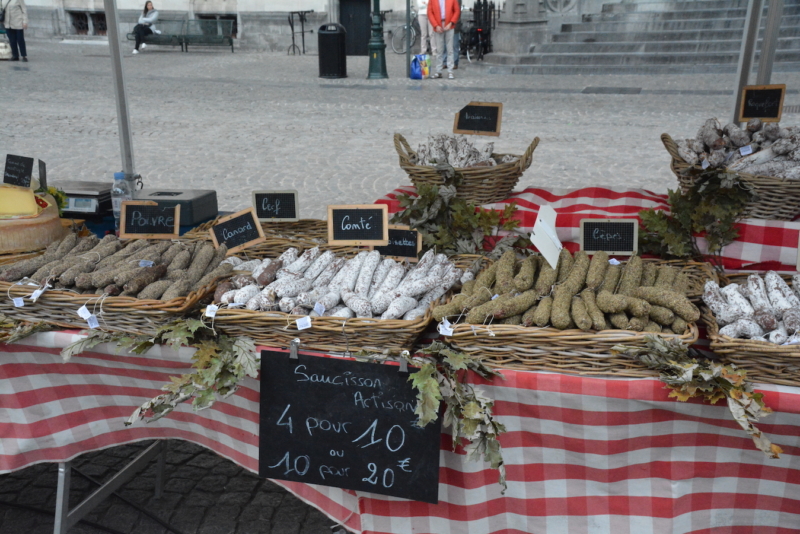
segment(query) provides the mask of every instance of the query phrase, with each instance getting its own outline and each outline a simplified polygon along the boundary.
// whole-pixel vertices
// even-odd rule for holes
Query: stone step
[[[535,53],[526,59],[526,63],[536,65],[592,65],[596,66],[617,65],[631,66],[684,64],[697,66],[711,64],[738,64],[739,52],[730,52],[704,53],[673,53],[669,54],[651,53],[609,53],[601,54],[569,53],[541,54]],[[775,56],[775,62],[800,62],[800,49],[792,51],[776,51]]]
[[[717,19],[657,21],[653,20],[640,22],[598,22],[562,24],[561,33],[576,32],[607,32],[618,33],[637,32],[710,30],[743,30],[745,18],[734,19],[718,18]],[[800,16],[784,16],[781,22],[781,27],[795,27],[800,26]]]
[[[552,42],[637,42],[660,41],[735,40],[742,40],[743,28],[737,29],[699,30],[643,31],[598,32],[594,31],[577,31],[553,34]],[[789,38],[800,37],[800,28],[794,27],[782,27],[779,31],[779,38]],[[763,29],[759,33],[759,37],[763,37]]]
[[[726,9],[688,9],[677,11],[645,11],[641,10],[633,12],[587,14],[583,15],[582,22],[633,22],[666,21],[721,19],[745,19],[747,12],[746,8],[728,8]],[[800,5],[796,6],[785,6],[782,17],[800,15]],[[762,17],[761,25],[765,25],[765,17]]]
[[[572,53],[595,54],[618,53],[657,53],[661,54],[680,53],[739,52],[741,47],[741,40],[721,40],[715,41],[696,40],[692,41],[604,42],[591,43],[563,42],[549,43],[536,45],[534,53]],[[800,37],[793,39],[779,39],[777,46],[777,50],[800,50]]]
[[[489,74],[549,75],[607,75],[611,74],[632,75],[671,74],[695,74],[699,73],[712,74],[726,74],[735,73],[737,69],[737,64],[713,64],[703,65],[701,69],[694,65],[681,64],[665,65],[588,65],[584,66],[576,65],[500,65],[487,64],[483,66]],[[794,62],[775,64],[772,72],[795,72],[800,71],[800,61]]]

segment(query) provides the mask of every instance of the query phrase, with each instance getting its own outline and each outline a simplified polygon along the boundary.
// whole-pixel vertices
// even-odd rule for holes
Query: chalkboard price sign
[[[253,204],[260,221],[268,222],[277,221],[295,221],[299,220],[299,211],[298,192],[295,190],[286,190],[282,191],[253,191]]]
[[[3,182],[6,184],[14,185],[26,188],[30,187],[31,183],[34,159],[32,158],[7,154],[5,164]]]
[[[120,237],[126,239],[173,239],[179,237],[180,213],[180,205],[168,207],[160,206],[155,202],[149,201],[127,201],[121,203],[120,226]]]
[[[634,255],[638,249],[638,219],[581,219],[580,224],[580,248],[588,253],[603,251],[611,255]]]
[[[376,246],[385,246],[389,244],[388,229],[388,207],[384,204],[375,204],[371,205],[328,205],[328,242],[333,245]]]
[[[774,85],[748,86],[743,87],[743,93],[741,101],[741,106],[739,114],[739,122],[745,122],[753,118],[758,118],[765,122],[779,122],[782,114],[783,104],[786,88],[786,84],[776,84]]]
[[[400,373],[397,366],[366,363],[299,353],[296,360],[279,351],[262,351],[262,362],[269,368],[261,374],[259,476],[356,490],[434,503],[438,502],[439,456],[441,418],[422,429],[416,425],[416,395],[406,373]]]
[[[455,119],[453,133],[493,136],[500,136],[503,103],[477,102],[471,102],[457,113]]]
[[[422,247],[422,234],[416,230],[412,230],[409,226],[397,225],[388,225],[389,244],[386,246],[373,246],[372,249],[380,252],[382,256],[397,259],[407,259],[411,262],[416,262]]]
[[[235,253],[248,247],[262,242],[266,240],[260,223],[254,208],[249,208],[239,212],[229,215],[220,219],[210,230],[210,234],[215,247],[219,247],[222,243],[226,244],[229,253]]]
[[[38,160],[39,178],[40,187],[46,190],[48,186],[47,184],[46,169],[46,164],[43,160]]]

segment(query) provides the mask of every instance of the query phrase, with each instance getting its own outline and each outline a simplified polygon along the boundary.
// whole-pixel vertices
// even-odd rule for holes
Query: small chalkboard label
[[[373,246],[372,249],[380,252],[382,256],[395,259],[407,259],[411,262],[416,262],[422,247],[422,234],[416,230],[412,230],[409,226],[397,225],[388,225],[389,244],[385,246]]]
[[[27,157],[7,154],[5,163],[3,183],[28,188],[31,186],[34,159]]]
[[[285,190],[281,191],[253,191],[253,204],[259,220],[263,222],[282,221],[290,222],[299,220],[299,211],[298,192],[295,190]]]
[[[500,136],[503,103],[477,102],[471,102],[456,114],[455,119],[453,133],[493,136]]]
[[[120,238],[129,239],[174,239],[179,237],[180,213],[180,205],[168,207],[160,206],[155,202],[149,201],[126,201],[121,203],[120,218]]]
[[[438,499],[441,417],[423,428],[416,425],[416,393],[408,379],[409,374],[399,372],[399,367],[317,356],[301,352],[296,359],[280,351],[262,351],[262,359],[269,371],[261,373],[259,462],[259,476],[342,488],[435,503]],[[409,367],[410,374],[418,371]]]
[[[746,86],[742,89],[743,93],[741,101],[741,106],[739,114],[739,122],[745,122],[753,118],[761,119],[764,122],[779,122],[782,114],[784,97],[786,90],[786,84],[776,84],[774,85]]]
[[[219,247],[222,243],[226,244],[229,253],[235,253],[248,247],[262,242],[266,239],[254,208],[252,207],[227,216],[220,219],[210,230],[210,234],[215,247]]]
[[[580,248],[588,253],[603,251],[611,255],[634,255],[638,249],[638,219],[581,219],[580,224]]]
[[[333,245],[376,246],[388,246],[388,207],[384,204],[374,204],[370,205],[328,205],[328,242]]]

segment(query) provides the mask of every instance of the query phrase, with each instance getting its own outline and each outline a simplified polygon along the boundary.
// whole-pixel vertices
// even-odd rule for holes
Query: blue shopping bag
[[[419,80],[423,79],[422,66],[418,55],[415,55],[411,61],[410,78]]]

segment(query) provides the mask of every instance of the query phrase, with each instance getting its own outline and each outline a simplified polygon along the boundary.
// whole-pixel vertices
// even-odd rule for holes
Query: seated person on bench
[[[152,2],[148,0],[145,5],[142,16],[139,17],[138,24],[134,27],[133,32],[135,35],[135,47],[132,54],[138,54],[140,47],[143,49],[147,46],[143,42],[145,37],[154,33],[155,29],[154,24],[158,18],[158,12],[154,7]]]

